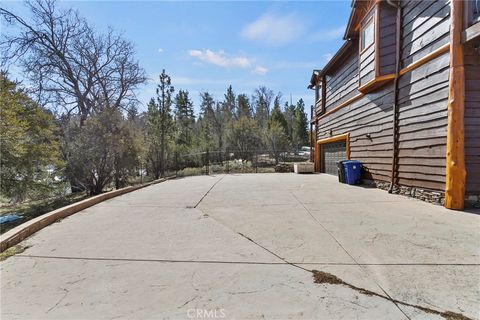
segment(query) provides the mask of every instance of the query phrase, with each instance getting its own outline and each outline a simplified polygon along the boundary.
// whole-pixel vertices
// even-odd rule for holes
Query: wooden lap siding
[[[474,50],[474,44],[467,44],[465,47],[465,77],[466,81],[465,86],[465,155],[467,175],[466,180],[466,195],[480,195],[480,52]]]
[[[333,73],[326,76],[326,111],[329,111],[354,96],[358,94],[358,46],[353,46],[350,50],[351,52],[343,59],[338,63],[341,67],[331,72]]]
[[[445,53],[422,66],[402,76],[399,81],[399,105],[400,109],[399,120],[399,150],[398,183],[402,185],[421,187],[438,190],[444,190],[445,186],[446,137],[447,133],[448,117],[447,111],[448,99],[449,54]]]
[[[445,187],[445,176],[448,90],[449,66],[449,54],[446,52],[423,65],[399,77],[399,147],[396,183],[408,186],[444,191]],[[365,178],[386,181],[390,181],[392,156],[392,129],[393,83],[391,82],[381,88],[369,93],[345,107],[318,120],[317,139],[323,139],[350,132],[350,158],[362,161],[368,170]],[[402,69],[449,42],[449,4],[445,1],[403,1],[402,6],[403,20],[401,62]],[[352,46],[339,68],[330,72],[327,77],[326,111],[330,110],[349,98],[358,94],[358,47]],[[382,22],[381,28],[391,28],[391,24]],[[352,91],[351,80],[357,80]],[[391,64],[386,63],[384,67],[391,69]],[[337,90],[345,91],[342,96]]]
[[[423,65],[405,74],[399,78],[399,151],[397,183],[403,185],[444,191],[445,187],[446,159],[446,142],[448,119],[447,109],[448,103],[448,87],[450,58],[448,51]],[[401,68],[405,67],[449,42],[450,14],[450,5],[448,1],[416,1],[402,2]]]
[[[381,59],[380,60],[379,67],[380,67],[379,74],[383,75],[395,73],[395,54],[396,46],[395,42],[396,22],[396,9],[387,4],[383,4],[379,11],[380,17],[379,21],[382,32],[379,39],[379,52],[377,57]]]
[[[364,85],[375,78],[375,46],[373,45],[360,54],[360,86]]]
[[[442,0],[440,1],[412,1],[408,2],[402,1],[402,44],[401,55],[402,67],[406,66],[439,48],[449,42],[450,14],[450,5],[449,1]]]
[[[391,141],[392,125],[391,115],[393,98],[392,85],[374,93],[370,94],[335,112],[319,120],[317,135],[319,140],[347,133],[350,133],[350,158],[362,161],[372,172],[372,178],[383,180],[388,180],[389,172],[387,168],[381,166],[391,163],[392,145]],[[384,141],[378,137],[389,136],[388,141]],[[366,137],[367,132],[371,134],[372,141]]]

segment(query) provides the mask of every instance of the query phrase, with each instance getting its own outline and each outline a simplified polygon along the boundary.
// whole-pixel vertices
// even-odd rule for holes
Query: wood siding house
[[[344,37],[345,43],[322,70],[314,70],[309,87],[315,90],[315,104],[312,111],[312,125],[315,131],[312,141],[316,171],[336,174],[336,162],[344,158],[360,160],[365,166],[364,178],[385,189],[444,204],[448,208],[463,209],[464,200],[479,201],[480,191],[480,0],[466,1],[418,1],[414,0],[388,1],[352,1],[352,9]]]

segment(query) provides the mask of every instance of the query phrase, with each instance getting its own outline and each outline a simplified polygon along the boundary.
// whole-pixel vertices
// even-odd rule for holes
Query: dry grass
[[[17,245],[7,249],[7,250],[1,253],[0,254],[0,261],[3,261],[12,256],[23,252],[29,247],[27,246]]]

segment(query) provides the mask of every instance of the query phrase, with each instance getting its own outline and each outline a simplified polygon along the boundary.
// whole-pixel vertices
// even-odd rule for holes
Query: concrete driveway
[[[480,216],[473,213],[449,211],[441,207],[376,190],[338,184],[335,177],[324,175],[263,174],[191,177],[169,181],[109,200],[47,227],[22,243],[30,247],[22,253],[1,262],[1,319],[259,319],[462,319],[460,314],[473,319],[480,319]]]

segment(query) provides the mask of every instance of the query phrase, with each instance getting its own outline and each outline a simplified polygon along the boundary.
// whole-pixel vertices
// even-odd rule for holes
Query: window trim
[[[376,39],[376,31],[375,29],[376,25],[375,21],[374,16],[376,16],[376,12],[375,14],[369,17],[364,24],[360,28],[360,47],[359,45],[360,51],[360,55],[367,50],[377,42]],[[364,30],[371,25],[372,25],[372,31],[373,33],[372,42],[368,44],[365,48],[361,49],[364,41]]]
[[[327,77],[323,76],[322,77],[315,86],[316,94],[318,89],[318,100],[316,96],[315,103],[315,110],[317,110],[317,106],[320,106],[319,110],[320,110],[318,114],[316,113],[319,117],[325,113],[326,101],[326,78]]]
[[[377,0],[375,4],[369,11],[364,18],[359,27],[359,41],[358,45],[359,49],[359,62],[358,85],[358,91],[363,94],[369,93],[378,89],[395,78],[394,73],[381,75],[380,72],[380,38],[381,33],[380,30],[380,19],[381,3]],[[374,75],[372,79],[362,84],[362,73],[360,68],[362,61],[362,56],[373,46],[374,48],[374,56],[373,65]],[[369,45],[362,49],[362,44],[364,40],[364,30],[372,26],[373,36],[373,40]]]

